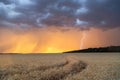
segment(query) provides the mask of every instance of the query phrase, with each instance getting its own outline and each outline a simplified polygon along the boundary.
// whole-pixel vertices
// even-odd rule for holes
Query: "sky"
[[[118,0],[0,0],[0,52],[3,53],[43,53],[62,52],[66,51],[82,49],[86,48],[97,47],[112,46],[116,46],[120,45],[120,40],[119,36],[120,32],[120,1]]]

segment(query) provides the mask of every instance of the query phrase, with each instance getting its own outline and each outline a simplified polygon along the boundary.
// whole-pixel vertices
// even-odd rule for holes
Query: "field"
[[[36,54],[24,55],[16,54],[9,55],[11,54],[4,55],[0,55],[0,80],[120,80],[120,54],[118,53],[87,53],[83,54],[71,53],[67,53],[65,54]]]

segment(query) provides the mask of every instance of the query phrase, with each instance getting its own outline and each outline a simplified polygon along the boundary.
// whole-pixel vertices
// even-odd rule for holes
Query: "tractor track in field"
[[[22,79],[11,79],[14,80],[63,80],[71,74],[74,75],[84,70],[85,68],[86,70],[87,65],[88,64],[82,61],[76,56],[65,56],[65,62],[53,65],[47,66],[38,66],[38,67],[27,70],[26,67],[27,66],[21,65],[15,65],[5,70],[3,70],[1,71],[0,69],[0,80],[3,80],[8,77],[8,79],[12,77],[14,78],[14,75],[20,75],[18,76]],[[20,77],[22,74],[22,77],[24,73],[24,76],[27,76],[27,78],[24,78]],[[35,71],[36,73],[37,71],[37,77],[36,75],[34,76],[33,76]],[[11,77],[9,76],[10,74],[11,76]]]
[[[53,74],[47,74],[50,76],[45,76],[40,79],[41,80],[62,80],[68,76],[70,74],[74,75],[84,70],[85,68],[86,70],[87,64],[85,62],[81,61],[75,56],[67,56],[66,59],[66,64],[65,64],[61,66],[57,66],[58,69],[61,68],[61,71],[57,71],[52,73]]]

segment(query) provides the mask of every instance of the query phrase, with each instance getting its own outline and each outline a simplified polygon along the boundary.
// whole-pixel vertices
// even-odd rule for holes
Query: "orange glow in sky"
[[[113,45],[120,45],[118,40],[113,40],[118,38],[115,36],[120,35],[116,33],[119,32],[119,29],[115,29],[106,31],[98,30],[99,29],[94,29],[83,31],[82,31],[75,29],[71,29],[67,31],[52,31],[48,29],[30,29],[25,31],[19,30],[1,29],[0,30],[0,37],[1,35],[0,42],[0,52],[3,53],[59,53],[67,51],[82,49],[87,48],[96,47],[106,46]],[[83,35],[85,32],[85,36]],[[81,47],[82,44],[82,48]]]

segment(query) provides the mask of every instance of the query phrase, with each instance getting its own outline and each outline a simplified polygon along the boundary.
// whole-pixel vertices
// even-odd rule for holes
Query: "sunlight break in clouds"
[[[21,53],[35,53],[56,52],[63,52],[73,50],[77,50],[87,48],[98,47],[109,46],[113,46],[120,45],[120,40],[119,36],[120,32],[120,0],[0,0],[0,53]]]

